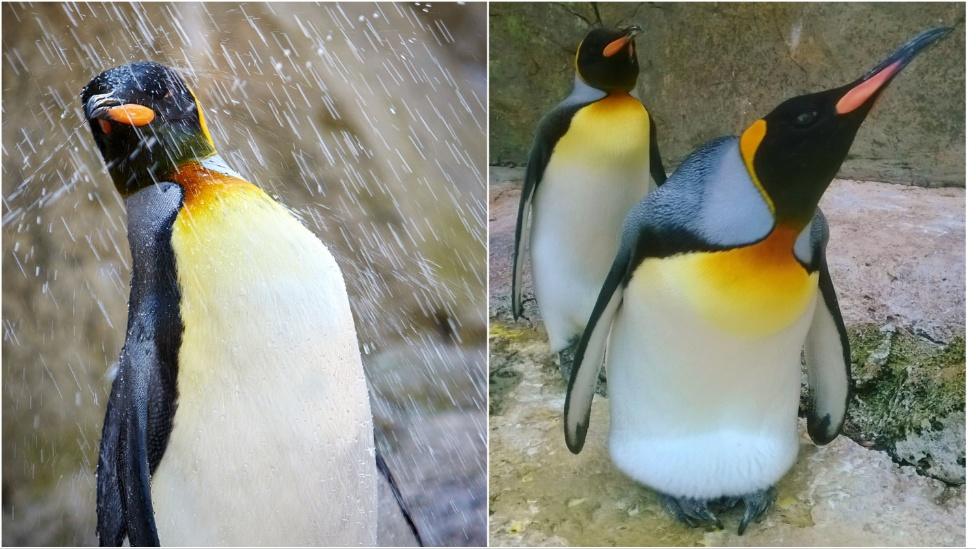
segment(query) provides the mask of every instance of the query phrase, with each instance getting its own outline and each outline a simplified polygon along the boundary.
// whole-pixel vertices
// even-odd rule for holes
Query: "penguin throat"
[[[217,154],[211,144],[199,133],[190,134],[159,129],[151,139],[124,142],[122,150],[113,150],[105,156],[107,168],[119,193],[126,196],[161,181],[174,180],[182,165],[198,161]],[[138,154],[131,153],[132,150],[139,151]]]
[[[791,224],[777,224],[767,237],[757,244],[752,247],[758,259],[765,262],[772,263],[781,263],[787,260],[794,260],[794,249],[796,241],[801,231]]]
[[[243,178],[229,167],[220,156],[216,154],[204,159],[191,161],[181,164],[171,176],[170,179],[177,183],[182,187],[184,194],[184,203],[189,204],[195,202],[200,197],[216,186],[221,186],[233,182],[244,182]]]

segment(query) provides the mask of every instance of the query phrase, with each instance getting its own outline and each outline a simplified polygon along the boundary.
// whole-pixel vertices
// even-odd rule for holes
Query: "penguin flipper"
[[[578,92],[581,85],[577,84],[577,91],[554,109],[544,116],[537,127],[525,174],[515,228],[512,285],[512,313],[515,320],[523,316],[522,291],[522,273],[531,231],[533,200],[538,186],[541,182],[555,146],[569,128],[572,119],[577,111],[602,97],[585,92]]]
[[[814,220],[813,243],[816,261],[819,267],[819,280],[816,306],[812,323],[807,335],[804,347],[804,355],[808,373],[808,383],[812,404],[807,420],[808,434],[817,445],[827,444],[838,435],[845,419],[850,396],[851,377],[850,373],[851,363],[848,337],[826,261],[827,224],[819,210]]]
[[[592,399],[597,386],[600,369],[604,362],[608,335],[614,318],[622,300],[623,284],[632,262],[633,247],[624,246],[618,254],[612,265],[578,345],[576,352],[568,386],[564,408],[564,434],[567,447],[574,453],[579,453],[584,445],[589,422]]]
[[[176,362],[182,334],[175,260],[170,239],[173,222],[182,200],[180,188],[176,184],[163,182],[147,187],[125,198],[128,215],[128,235],[133,261],[126,338],[120,358],[117,377],[113,382],[100,446],[97,476],[97,534],[101,545],[120,545],[127,536],[130,546],[159,546],[151,498],[150,476],[162,458],[171,431],[176,397]]]
[[[649,109],[645,107],[648,113],[650,125],[650,173],[655,182],[658,187],[664,184],[667,178],[660,152],[657,139],[657,128]]]
[[[151,499],[150,482],[150,425],[149,410],[153,380],[152,366],[146,363],[139,364],[132,357],[152,357],[156,353],[148,352],[152,341],[133,341],[132,334],[140,332],[129,329],[130,336],[123,350],[118,375],[113,383],[111,396],[105,422],[99,456],[97,498],[97,533],[101,545],[120,545],[127,535],[130,546],[159,546]]]
[[[97,534],[101,546],[121,546],[126,536],[125,511],[123,500],[123,489],[118,474],[118,455],[121,449],[120,435],[123,419],[118,409],[117,400],[119,377],[113,382],[112,397],[109,401],[102,433],[97,472]]]
[[[399,507],[402,516],[420,548],[424,546],[419,530],[407,508],[406,502],[397,482],[395,480],[390,469],[376,443],[376,436],[374,432],[375,461],[378,471],[387,482]]]

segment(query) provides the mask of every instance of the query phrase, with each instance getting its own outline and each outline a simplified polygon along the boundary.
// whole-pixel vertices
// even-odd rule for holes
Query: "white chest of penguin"
[[[534,200],[532,246],[533,270],[537,296],[552,337],[566,339],[582,330],[619,242],[623,220],[627,213],[651,188],[650,163],[650,119],[644,106],[631,95],[610,95],[575,112],[568,129],[555,146]],[[568,327],[564,330],[557,326],[565,323]]]
[[[709,498],[753,492],[773,485],[794,463],[798,447],[796,420],[800,390],[800,351],[813,317],[817,276],[805,273],[798,264],[758,266],[753,257],[747,264],[738,255],[755,253],[745,249],[725,254],[688,254],[662,260],[646,260],[632,275],[613,326],[608,345],[608,387],[611,409],[610,453],[617,467],[633,478],[662,492],[684,497]]]
[[[329,251],[304,227],[254,187],[243,187],[216,197],[198,197],[178,215],[173,232],[184,329],[179,358],[177,410],[167,449],[152,479],[152,495],[161,543],[168,545],[374,545],[376,538],[376,487],[371,414],[354,326],[341,274]]]

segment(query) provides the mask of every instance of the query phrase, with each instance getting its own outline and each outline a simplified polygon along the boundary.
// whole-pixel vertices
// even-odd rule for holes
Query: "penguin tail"
[[[409,512],[406,505],[405,500],[395,480],[389,467],[380,451],[377,449],[375,453],[375,458],[378,471],[381,473],[389,485],[400,509],[402,515],[411,531],[419,546],[423,547],[424,545],[418,529]]]

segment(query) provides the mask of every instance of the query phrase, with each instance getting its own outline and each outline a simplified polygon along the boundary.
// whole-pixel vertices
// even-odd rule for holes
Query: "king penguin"
[[[605,357],[610,405],[609,453],[614,464],[630,478],[659,492],[665,507],[685,524],[722,527],[713,510],[745,503],[739,534],[775,501],[774,486],[794,464],[799,448],[795,425],[800,397],[802,348],[808,370],[811,404],[806,427],[813,442],[823,445],[836,437],[844,421],[849,398],[851,350],[826,261],[828,225],[816,204],[841,166],[860,126],[883,89],[921,51],[949,31],[941,27],[921,33],[856,81],[838,88],[788,99],[736,137],[717,138],[688,156],[662,187],[651,193],[628,213],[619,249],[582,336],[567,392],[564,411],[565,442],[577,454],[584,445],[598,373]]]
[[[598,28],[591,30],[580,43],[576,55],[576,79],[571,94],[544,116],[537,127],[525,175],[515,231],[512,294],[512,311],[517,320],[522,314],[522,270],[527,251],[531,254],[535,293],[552,351],[559,353],[564,375],[568,377],[575,342],[581,333],[610,266],[626,212],[666,177],[657,145],[656,130],[649,110],[632,94],[639,72],[635,39],[642,29],[633,26],[617,30]]]
[[[96,143],[118,192],[124,197],[133,265],[126,335],[105,418],[97,470],[97,531],[101,545],[120,545],[127,537],[131,545],[376,545],[377,486],[372,419],[357,337],[342,275],[330,251],[285,208],[235,172],[218,156],[199,102],[176,71],[157,63],[137,62],[103,72],[86,85],[80,97]]]

